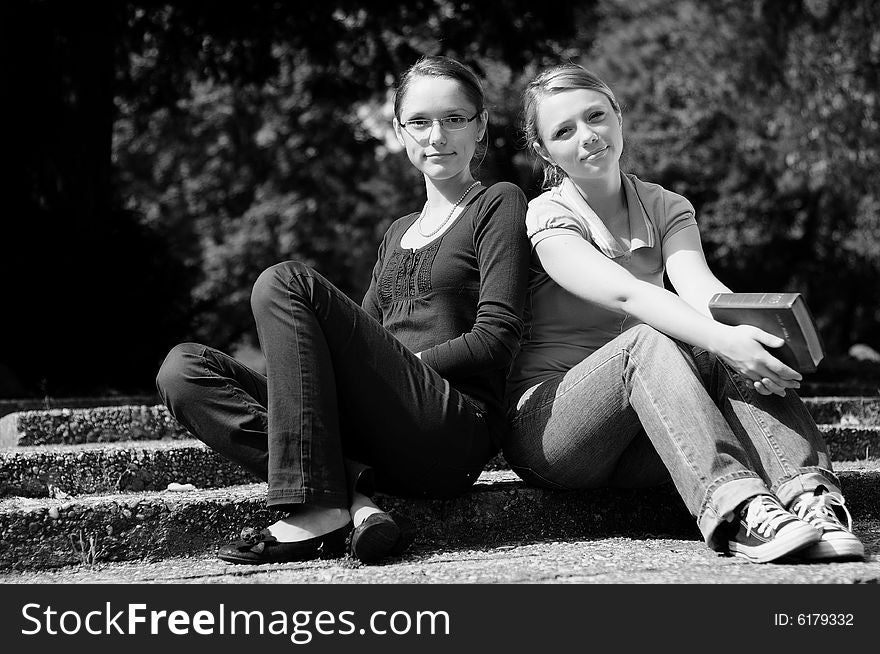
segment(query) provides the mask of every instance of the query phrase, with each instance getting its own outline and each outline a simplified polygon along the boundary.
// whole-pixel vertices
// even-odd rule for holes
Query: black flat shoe
[[[252,528],[248,528],[242,531],[242,539],[222,547],[218,552],[218,558],[231,563],[250,564],[276,563],[311,560],[318,558],[335,558],[345,555],[347,539],[353,527],[350,522],[343,527],[323,535],[297,542],[280,542],[266,529],[259,532]]]
[[[391,555],[396,556],[402,555],[412,544],[415,540],[416,536],[416,531],[415,524],[407,517],[401,514],[392,511],[388,513],[397,524],[400,531],[400,537],[397,543],[391,552]]]
[[[382,512],[372,514],[367,518],[356,528],[351,532],[349,551],[352,556],[364,563],[372,563],[388,556],[399,556],[414,542],[415,532],[413,523],[403,516]]]

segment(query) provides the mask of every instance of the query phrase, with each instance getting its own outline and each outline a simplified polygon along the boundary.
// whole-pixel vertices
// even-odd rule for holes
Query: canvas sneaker
[[[852,533],[852,518],[844,504],[844,499],[840,494],[828,491],[825,486],[819,486],[811,493],[805,493],[795,500],[790,509],[796,516],[812,525],[821,534],[819,542],[799,552],[797,557],[809,560],[855,559],[864,559],[864,547],[860,540]],[[847,519],[846,527],[840,519],[840,513]]]
[[[728,548],[730,553],[757,563],[770,562],[817,543],[820,538],[820,532],[808,523],[783,508],[775,496],[763,494],[745,502],[739,512],[739,520],[735,522],[735,530],[728,539]]]

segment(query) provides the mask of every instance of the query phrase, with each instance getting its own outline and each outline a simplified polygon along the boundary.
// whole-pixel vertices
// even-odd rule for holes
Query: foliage
[[[0,367],[35,393],[146,389],[169,346],[191,338],[229,350],[256,342],[249,306],[250,285],[263,268],[289,257],[309,262],[355,299],[364,291],[381,234],[392,220],[419,207],[424,198],[420,180],[391,137],[389,93],[396,77],[422,53],[444,53],[470,64],[484,79],[491,115],[490,147],[477,175],[484,181],[511,180],[533,195],[538,191],[533,159],[521,149],[517,127],[521,89],[541,67],[573,58],[605,76],[624,103],[628,166],[640,176],[687,195],[696,206],[708,257],[724,281],[737,290],[799,290],[806,293],[832,353],[858,341],[880,346],[880,232],[878,96],[880,68],[880,6],[870,0],[835,3],[825,0],[594,0],[584,3],[524,0],[392,0],[370,3],[336,0],[322,2],[101,0],[84,4],[50,0],[15,0],[2,6],[9,74],[19,102],[8,103],[11,158],[19,164],[3,183],[11,205],[0,261],[4,301],[15,313],[2,325]]]
[[[199,273],[193,292],[193,337],[224,347],[254,338],[249,306],[250,287],[262,268],[292,257],[313,265],[356,299],[366,289],[378,242],[391,220],[418,207],[421,181],[387,137],[390,125],[389,88],[399,73],[422,53],[444,53],[463,59],[479,69],[491,68],[510,78],[512,69],[554,46],[546,37],[572,30],[571,12],[555,1],[539,8],[513,0],[475,5],[442,1],[375,4],[367,11],[354,2],[291,4],[239,3],[223,15],[186,5],[130,5],[124,41],[120,47],[118,113],[114,134],[114,159],[118,187],[126,207],[143,215],[146,223],[168,234],[176,249],[171,253]],[[507,113],[494,144],[513,150],[514,119]],[[510,156],[485,162],[489,177],[504,167]],[[517,100],[505,96],[505,109],[514,108]],[[497,20],[486,22],[484,12]]]
[[[597,12],[603,28],[584,62],[602,70],[624,98],[632,165],[642,175],[688,196],[696,206],[708,257],[727,284],[738,290],[796,290],[806,293],[828,345],[839,352],[855,340],[879,343],[880,240],[880,133],[877,129],[880,92],[880,39],[876,31],[880,7],[869,0],[847,3],[716,0],[668,3],[657,0],[613,1],[602,2]]]

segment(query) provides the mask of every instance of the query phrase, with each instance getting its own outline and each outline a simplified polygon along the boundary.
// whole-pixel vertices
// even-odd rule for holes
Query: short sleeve
[[[576,234],[583,238],[588,239],[588,229],[583,220],[575,216],[570,209],[554,199],[540,196],[529,202],[526,218],[526,227],[527,235],[533,248],[544,239],[554,236]]]
[[[678,194],[664,190],[664,208],[662,224],[658,226],[662,243],[686,227],[697,227],[694,208],[690,202],[684,197]]]

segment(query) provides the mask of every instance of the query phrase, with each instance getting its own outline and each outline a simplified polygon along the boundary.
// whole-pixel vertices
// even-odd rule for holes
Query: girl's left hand
[[[768,378],[765,377],[758,381],[754,381],[752,382],[755,389],[759,394],[768,395],[775,394],[784,397],[785,395],[785,388],[778,385]]]
[[[787,388],[799,388],[801,377],[799,373],[772,356],[772,349],[783,345],[783,340],[756,327],[745,325],[734,326],[722,326],[723,337],[715,353],[720,356],[739,373],[751,381],[756,391],[763,395],[775,394],[784,397]]]

